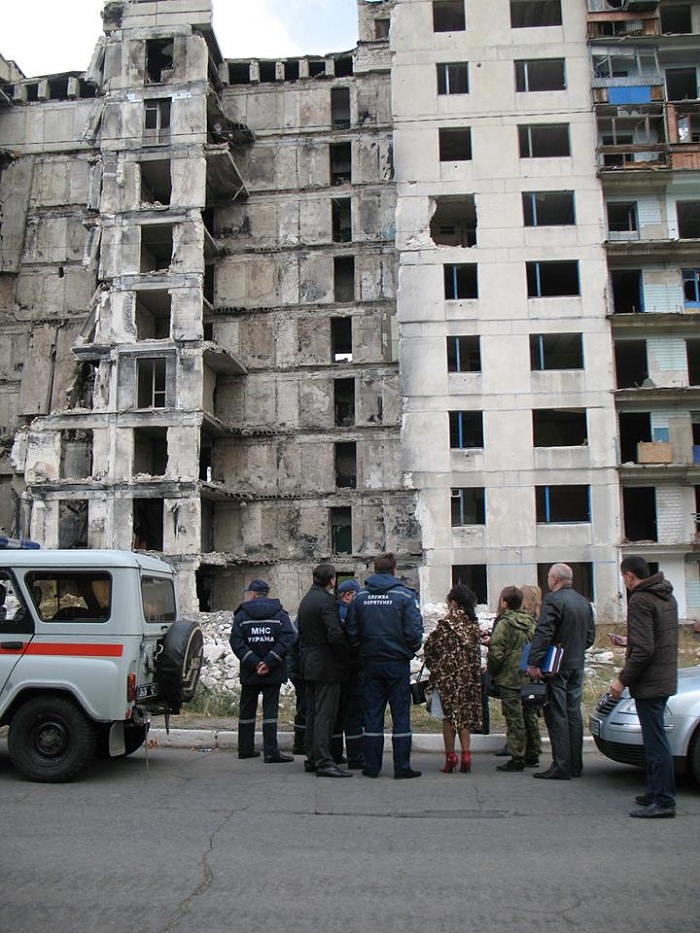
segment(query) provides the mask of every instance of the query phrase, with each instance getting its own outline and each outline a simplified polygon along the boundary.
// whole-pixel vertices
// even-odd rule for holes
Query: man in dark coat
[[[339,768],[333,759],[331,751],[332,734],[339,707],[341,684],[346,681],[349,673],[349,652],[347,640],[341,627],[337,603],[333,592],[336,580],[335,568],[331,564],[323,563],[313,569],[313,585],[301,601],[297,615],[297,624],[301,649],[302,675],[306,683],[306,726],[307,758],[304,770],[316,773],[317,777],[352,777],[351,771]]]
[[[664,710],[669,697],[676,693],[678,678],[678,609],[671,585],[660,571],[652,575],[646,560],[638,556],[628,556],[621,561],[621,574],[629,592],[627,622],[627,646],[625,663],[619,677],[610,684],[609,691],[612,698],[618,699],[626,685],[634,699],[641,728],[646,761],[647,791],[635,799],[641,808],[630,811],[630,816],[641,818],[666,818],[675,816],[675,782],[673,758],[664,726]]]
[[[358,664],[356,652],[352,650],[350,669],[347,682],[342,684],[338,715],[334,730],[331,749],[336,763],[344,763],[343,752],[343,741],[345,745],[348,768],[352,770],[362,770],[365,765],[363,749],[363,688],[361,671]],[[349,607],[361,587],[354,578],[343,580],[337,587],[337,599],[341,626],[345,632]]]
[[[564,651],[560,672],[547,678],[547,704],[545,708],[545,718],[550,738],[553,760],[549,769],[535,773],[532,777],[555,780],[567,780],[581,775],[583,764],[583,719],[581,706],[583,690],[585,650],[593,645],[595,638],[595,625],[592,604],[572,588],[573,572],[567,564],[557,563],[550,568],[548,575],[549,592],[544,599],[529,654],[528,676],[538,679],[543,677],[541,668],[550,645],[560,644]]]
[[[280,601],[269,597],[269,584],[261,579],[255,579],[248,586],[248,600],[241,603],[234,615],[229,644],[240,661],[241,693],[238,724],[238,755],[241,759],[259,757],[260,753],[254,749],[258,695],[262,692],[263,718],[262,726],[264,758],[265,763],[282,763],[294,761],[293,757],[281,753],[278,745],[277,728],[280,689],[287,676],[285,658],[296,640],[296,634],[288,613],[284,610]]]
[[[365,764],[362,775],[376,779],[382,767],[384,736],[384,715],[388,703],[391,711],[394,777],[398,779],[419,777],[422,772],[411,769],[410,757],[412,740],[410,717],[411,700],[410,687],[410,661],[422,646],[423,622],[418,606],[417,594],[396,577],[396,560],[393,553],[378,555],[374,563],[375,573],[366,580],[365,586],[350,604],[346,630],[351,646],[357,647],[364,680],[364,713],[365,731],[364,742]]]

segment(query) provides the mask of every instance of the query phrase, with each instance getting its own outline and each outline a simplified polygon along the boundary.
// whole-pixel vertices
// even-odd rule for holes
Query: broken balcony
[[[597,159],[599,171],[603,173],[630,170],[636,171],[648,169],[656,170],[669,167],[669,147],[666,139],[665,122],[661,102],[620,107],[606,104],[596,106],[598,132]]]

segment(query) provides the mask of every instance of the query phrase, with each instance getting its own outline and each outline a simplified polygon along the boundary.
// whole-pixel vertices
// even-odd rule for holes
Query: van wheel
[[[11,759],[16,767],[33,781],[58,783],[68,781],[75,777],[95,755],[97,739],[95,727],[70,699],[60,696],[31,698],[18,709],[11,720],[8,738],[8,747]]]
[[[172,624],[163,639],[161,649],[156,658],[156,672],[155,677],[159,685],[160,698],[168,703],[172,712],[179,713],[183,703],[193,699],[200,675],[203,661],[204,639],[201,627],[196,621],[178,620]]]

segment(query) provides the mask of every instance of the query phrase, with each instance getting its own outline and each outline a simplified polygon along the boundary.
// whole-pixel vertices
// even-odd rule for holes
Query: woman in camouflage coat
[[[438,694],[443,720],[443,735],[446,758],[442,773],[451,773],[460,762],[455,752],[455,740],[458,733],[462,750],[460,772],[469,773],[471,765],[470,740],[471,733],[482,730],[482,707],[480,661],[480,633],[475,608],[476,599],[470,589],[462,584],[454,586],[447,597],[448,614],[439,621],[425,642],[424,649],[425,660],[430,672],[430,684]]]

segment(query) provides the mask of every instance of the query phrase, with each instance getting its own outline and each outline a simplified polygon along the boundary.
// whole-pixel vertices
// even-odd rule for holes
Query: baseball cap
[[[265,580],[258,578],[256,578],[249,583],[247,587],[247,591],[252,592],[261,593],[265,594],[269,592],[270,588],[269,584]]]
[[[361,588],[360,584],[354,579],[347,579],[340,583],[337,588],[337,592],[341,594],[352,591],[358,592]]]

